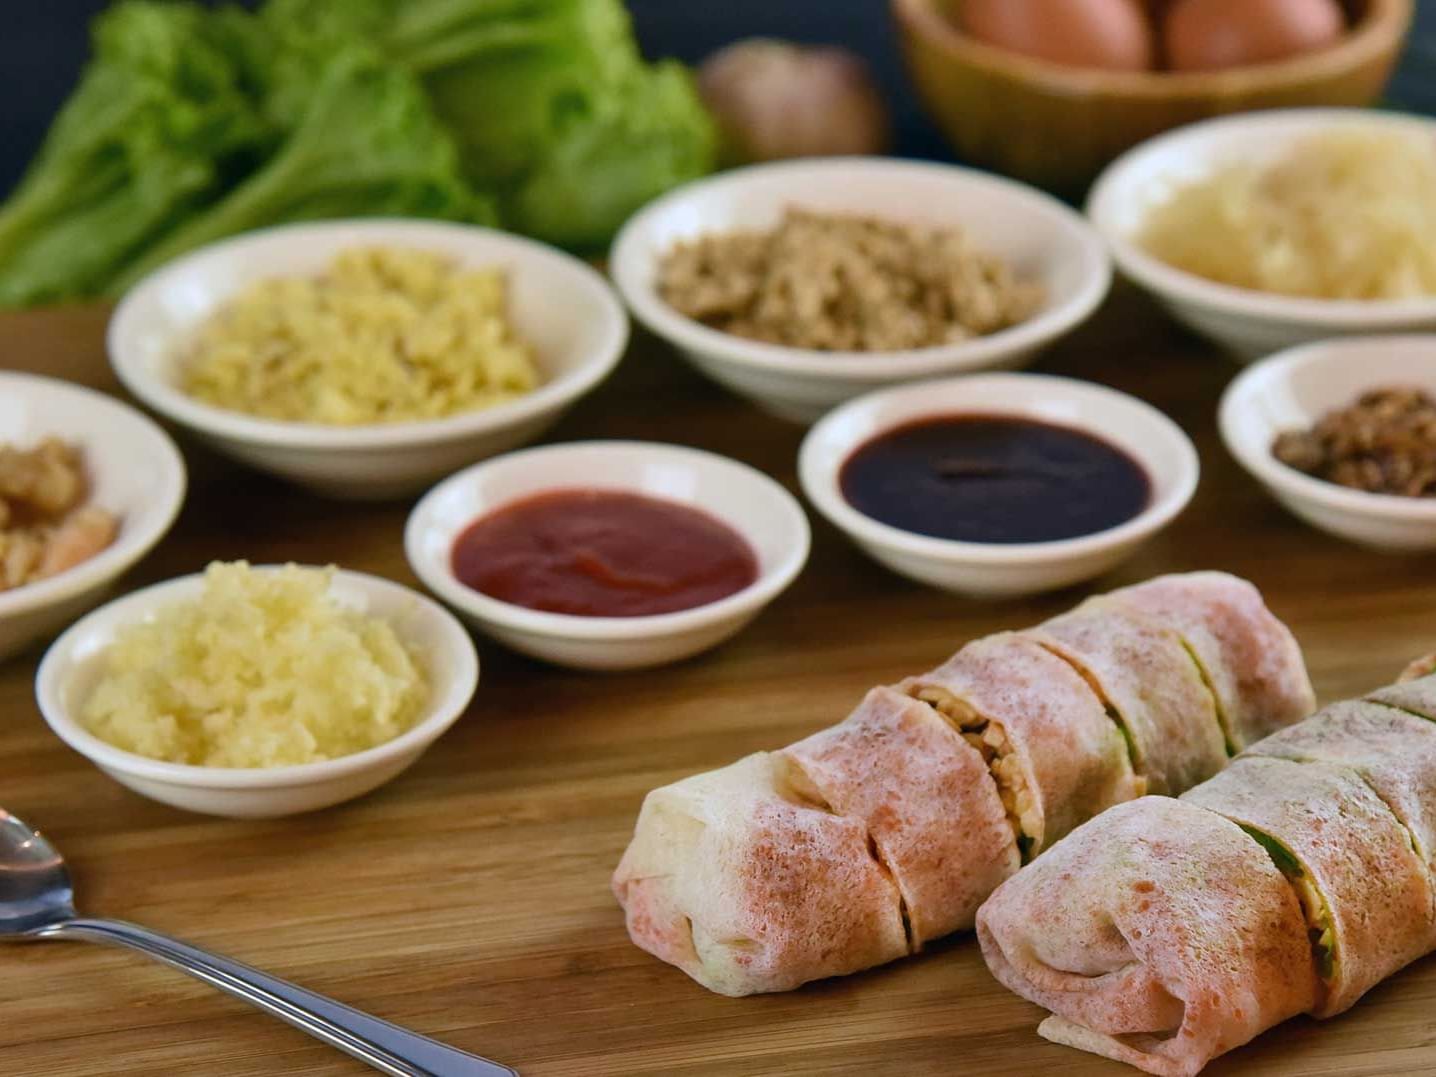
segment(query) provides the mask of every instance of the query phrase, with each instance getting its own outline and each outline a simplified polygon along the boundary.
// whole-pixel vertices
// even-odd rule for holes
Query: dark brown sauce
[[[854,508],[880,522],[917,534],[974,543],[1013,544],[1061,540],[1102,532],[1134,518],[1151,502],[1151,482],[1144,468],[1121,449],[1082,431],[1016,416],[985,414],[952,414],[925,419],[889,430],[856,449],[841,468],[840,485],[844,497]]]

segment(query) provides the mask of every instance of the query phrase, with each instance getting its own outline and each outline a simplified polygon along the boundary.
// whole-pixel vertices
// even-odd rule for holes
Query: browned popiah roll
[[[1112,809],[1081,827],[1000,887],[978,913],[978,930],[990,968],[1006,986],[1053,1011],[1039,1029],[1044,1036],[1171,1077],[1191,1077],[1211,1059],[1300,1011],[1324,1018],[1342,1013],[1379,981],[1436,947],[1436,895],[1431,860],[1436,816],[1436,723],[1386,703],[1339,703],[1254,745],[1217,776],[1172,801],[1149,798]],[[1418,707],[1436,699],[1436,677],[1372,694]]]

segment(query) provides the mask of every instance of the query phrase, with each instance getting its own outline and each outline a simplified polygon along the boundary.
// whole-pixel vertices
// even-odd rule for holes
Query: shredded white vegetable
[[[1315,298],[1366,300],[1410,298],[1436,294],[1436,140],[1401,133],[1359,129],[1325,131],[1299,141],[1274,161],[1231,163],[1203,179],[1182,187],[1148,214],[1138,241],[1150,252],[1173,266],[1215,281],[1259,291]]]

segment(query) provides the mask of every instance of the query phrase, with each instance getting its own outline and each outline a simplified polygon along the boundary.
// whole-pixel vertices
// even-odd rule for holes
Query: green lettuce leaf
[[[212,31],[222,28],[194,8],[134,0],[116,6],[97,19],[93,35],[95,56],[10,200],[0,210],[0,305],[26,305],[92,295],[138,250],[212,196],[264,150],[269,131],[242,88],[240,75],[225,42]]]
[[[694,91],[688,70],[677,64],[665,64],[633,73],[599,110],[563,126],[518,184],[506,189],[502,204],[504,218],[510,227],[574,249],[600,248],[637,208],[675,186],[708,173],[714,165],[716,139],[709,118]]]
[[[366,46],[352,45],[328,57],[293,128],[272,158],[213,205],[184,223],[139,257],[113,284],[111,290],[123,290],[150,270],[193,248],[235,233],[285,222],[351,216],[410,216],[490,223],[496,219],[492,202],[475,191],[462,176],[453,142],[437,120],[415,76],[382,60]]]
[[[437,112],[454,135],[466,173],[475,184],[498,193],[505,225],[569,247],[593,248],[607,241],[626,217],[655,195],[713,169],[716,141],[711,119],[701,105],[688,73],[677,64],[645,65],[637,48],[628,14],[621,0],[269,0],[262,15],[277,36],[361,36],[423,78]]]

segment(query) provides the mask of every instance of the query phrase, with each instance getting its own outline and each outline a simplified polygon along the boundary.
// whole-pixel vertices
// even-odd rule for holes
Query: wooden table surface
[[[734,642],[682,665],[630,675],[586,675],[545,668],[481,641],[483,676],[472,711],[411,770],[368,798],[311,816],[264,822],[217,821],[159,806],[121,788],[49,734],[32,701],[35,653],[0,664],[0,804],[47,830],[72,861],[83,908],[174,933],[533,1075],[1034,1074],[1050,1067],[1074,1075],[1136,1072],[1038,1039],[1039,1010],[1005,991],[987,973],[970,935],[879,970],[782,995],[733,1000],[712,995],[630,944],[607,884],[647,789],[795,739],[843,718],[868,687],[931,667],[968,638],[1033,623],[1075,604],[1081,591],[992,606],[919,588],[875,566],[817,520],[812,560],[797,584]],[[1098,590],[1173,570],[1221,568],[1253,579],[1303,643],[1321,700],[1334,700],[1392,680],[1407,659],[1436,645],[1436,561],[1363,552],[1310,530],[1282,512],[1229,461],[1213,430],[1216,399],[1235,367],[1172,327],[1141,298],[1119,293],[1094,322],[1048,357],[1040,368],[1109,382],[1163,407],[1197,439],[1205,475],[1186,515]],[[0,1072],[9,1077],[130,1074],[309,1075],[370,1072],[344,1056],[177,973],[125,953],[69,943],[0,950]],[[407,503],[376,507],[327,503],[186,446],[193,479],[187,506],[170,536],[123,582],[126,588],[197,570],[212,558],[335,563],[416,585],[400,548]],[[760,467],[792,488],[801,429],[767,418],[699,378],[656,342],[640,337],[617,375],[573,412],[552,438],[636,437],[701,445]],[[1402,972],[1337,1021],[1295,1020],[1210,1066],[1210,1074],[1436,1074],[1436,958]],[[0,317],[0,363],[115,389],[101,349],[105,311],[85,309]]]

